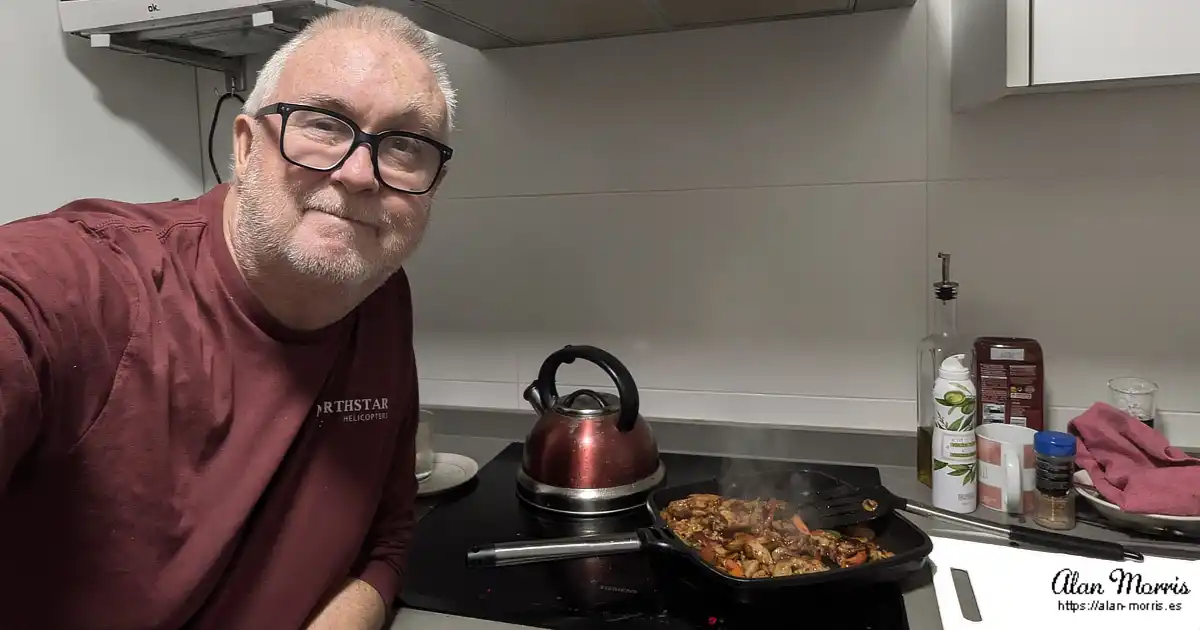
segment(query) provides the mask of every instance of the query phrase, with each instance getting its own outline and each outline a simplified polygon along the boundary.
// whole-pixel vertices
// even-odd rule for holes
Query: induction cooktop
[[[836,627],[846,630],[909,630],[902,594],[897,585],[883,584],[849,590],[829,587],[785,593],[785,599],[739,603],[687,582],[687,570],[672,571],[643,552],[504,567],[469,568],[464,561],[468,548],[480,544],[605,533],[628,532],[653,523],[643,508],[616,517],[568,518],[526,506],[516,497],[516,476],[521,460],[522,444],[514,442],[480,470],[478,477],[456,494],[449,496],[417,524],[401,603],[403,607],[549,629],[641,628],[670,629],[776,627],[782,619],[799,627],[807,620],[836,619]],[[745,471],[789,464],[697,455],[662,453],[668,484],[692,483],[738,470]],[[873,468],[803,464],[857,484],[879,484],[878,472]]]

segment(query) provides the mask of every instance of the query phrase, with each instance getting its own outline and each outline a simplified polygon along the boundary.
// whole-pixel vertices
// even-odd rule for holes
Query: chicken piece
[[[894,553],[883,549],[873,542],[867,544],[868,560],[870,562],[874,562],[893,557]]]
[[[842,538],[837,543],[830,554],[825,556],[842,567],[847,567],[856,566],[864,563],[867,559],[867,547],[865,543],[853,538]]]
[[[717,565],[722,563],[728,554],[725,549],[721,546],[720,542],[709,539],[699,539],[693,546],[699,549],[701,557],[706,563]]]
[[[774,520],[774,515],[782,503],[771,498],[762,505],[761,516],[759,523],[768,524]]]
[[[757,573],[759,568],[759,561],[752,559],[744,559],[742,563],[743,570],[746,575],[751,577]]]
[[[718,513],[723,522],[720,529],[726,533],[732,533],[751,530],[752,524],[749,515],[743,512],[736,512],[730,509],[721,509]]]
[[[839,567],[847,568],[864,564],[868,558],[868,553],[865,548],[853,554],[841,556],[838,561]]]
[[[725,544],[725,548],[731,551],[740,551],[745,547],[747,543],[755,538],[749,534],[743,532],[734,535],[732,540]]]
[[[677,521],[668,521],[668,525],[677,537],[686,540],[694,538],[703,532],[705,528],[702,522],[694,519],[684,519]]]
[[[794,573],[810,573],[828,571],[829,567],[822,562],[819,558],[808,556],[803,556],[792,559],[793,569]]]
[[[805,553],[825,558],[842,567],[856,566],[867,560],[867,543],[855,538],[845,537],[836,532],[825,530],[817,530],[808,536],[807,542],[792,546],[791,551]]]
[[[772,551],[781,544],[782,540],[780,536],[775,532],[769,529],[764,528],[755,540],[769,551]]]
[[[771,555],[762,544],[755,540],[751,540],[746,543],[744,552],[747,552],[756,560],[763,564],[772,565],[774,561]]]
[[[833,552],[840,538],[840,534],[826,530],[818,530],[811,533],[801,544],[801,548],[813,554],[827,556]]]
[[[693,509],[685,503],[679,502],[672,502],[661,512],[661,516],[666,520],[670,521],[674,519],[687,519],[693,516]]]
[[[699,494],[695,494],[682,499],[675,500],[669,503],[665,511],[674,517],[684,519],[702,515],[709,511],[714,506],[720,503],[721,497],[715,495]]]
[[[780,577],[824,571],[830,570],[820,559],[807,556],[800,557],[788,557],[775,564],[772,570],[772,577]]]

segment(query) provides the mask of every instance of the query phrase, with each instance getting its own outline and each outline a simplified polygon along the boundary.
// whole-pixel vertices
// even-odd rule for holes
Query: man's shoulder
[[[214,213],[206,204],[219,203],[215,198],[219,191],[211,191],[202,197],[148,203],[128,202],[99,198],[78,199],[49,212],[16,220],[0,226],[0,249],[9,253],[6,267],[48,270],[84,263],[111,268],[141,268],[146,261],[152,264],[170,256],[169,249],[190,249],[205,231]]]
[[[121,201],[102,198],[83,198],[72,201],[50,212],[17,220],[0,227],[0,235],[19,234],[49,234],[81,231],[102,237],[121,233],[161,235],[168,233],[180,226],[204,226],[209,220],[202,207],[203,196],[184,200],[176,199],[168,201],[146,203]]]
[[[0,225],[0,280],[20,289],[45,307],[58,310],[96,306],[98,300],[115,309],[126,298],[142,291],[177,253],[195,250],[208,222],[202,198],[154,203],[136,203],[94,198],[73,201],[53,211]],[[75,287],[73,291],[61,292],[63,286]]]

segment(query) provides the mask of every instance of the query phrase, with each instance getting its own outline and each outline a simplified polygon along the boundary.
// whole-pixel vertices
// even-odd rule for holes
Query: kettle
[[[521,468],[518,473],[518,496],[526,503],[541,509],[579,516],[590,516],[614,513],[642,506],[650,492],[665,480],[665,469],[648,422],[639,415],[639,394],[632,375],[615,356],[597,347],[582,345],[568,345],[547,357],[541,366],[536,380],[524,390],[524,396],[539,417],[525,439]],[[581,389],[560,397],[555,382],[558,367],[582,358],[602,368],[614,381],[618,395],[586,389]]]

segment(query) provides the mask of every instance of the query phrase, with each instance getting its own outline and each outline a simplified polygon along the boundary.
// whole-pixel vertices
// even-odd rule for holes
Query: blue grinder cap
[[[1067,433],[1055,431],[1040,431],[1035,435],[1034,444],[1034,448],[1036,452],[1051,456],[1073,456],[1076,452],[1076,437]]]

